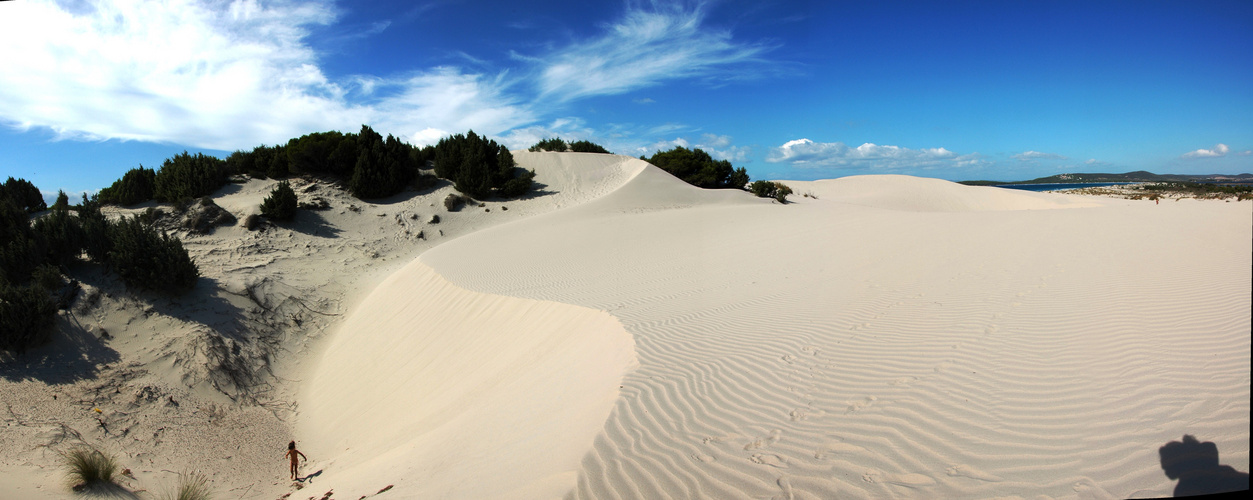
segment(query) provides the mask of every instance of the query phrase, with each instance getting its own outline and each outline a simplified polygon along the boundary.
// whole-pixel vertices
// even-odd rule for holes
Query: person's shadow
[[[1202,495],[1245,490],[1249,490],[1249,473],[1240,472],[1229,466],[1219,464],[1219,454],[1216,444],[1212,442],[1199,442],[1193,435],[1184,435],[1181,441],[1171,441],[1159,448],[1161,466],[1168,478],[1179,480],[1173,493],[1175,497]]]

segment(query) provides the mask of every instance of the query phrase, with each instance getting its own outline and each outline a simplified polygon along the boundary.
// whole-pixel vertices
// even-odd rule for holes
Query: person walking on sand
[[[307,461],[307,457],[302,453],[296,449],[294,441],[290,441],[287,452],[285,453],[285,457],[290,457],[291,475],[292,480],[296,480],[298,477],[298,456],[306,461]]]

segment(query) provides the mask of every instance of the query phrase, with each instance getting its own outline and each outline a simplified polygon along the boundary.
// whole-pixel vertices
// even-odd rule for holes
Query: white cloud
[[[661,151],[667,151],[677,147],[692,148],[691,143],[682,137],[677,137],[672,140],[662,140],[654,142],[648,145],[635,148],[638,153],[647,156],[651,156],[655,153]]]
[[[596,131],[587,127],[581,118],[565,117],[556,119],[545,125],[535,125],[512,129],[502,137],[501,142],[513,150],[526,149],[544,139],[559,137],[568,142],[573,142],[583,140],[590,140],[596,143],[598,135]],[[600,145],[608,147],[604,143]]]
[[[1253,155],[1253,150],[1246,150],[1238,153],[1237,154],[1237,155],[1242,156],[1248,156]]]
[[[968,168],[981,167],[992,165],[992,161],[986,159],[985,156],[976,152],[971,154],[961,155],[953,158],[953,163],[955,166]]]
[[[606,27],[604,34],[597,38],[558,49],[547,55],[526,59],[536,62],[541,66],[537,86],[542,95],[561,100],[569,100],[592,95],[620,94],[635,89],[657,84],[664,80],[697,76],[728,79],[739,78],[751,72],[746,63],[764,62],[758,57],[772,47],[734,42],[729,31],[709,29],[702,26],[703,14],[700,7],[688,11],[679,6],[657,7],[654,11],[631,8],[622,20]]]
[[[1181,155],[1181,158],[1189,159],[1202,158],[1213,158],[1226,156],[1230,149],[1227,145],[1220,143],[1211,149],[1200,149]]]
[[[481,134],[493,135],[534,121],[534,116],[524,107],[515,103],[505,92],[505,85],[498,79],[489,81],[480,75],[464,74],[455,68],[443,67],[409,77],[376,84],[376,94],[393,91],[370,105],[372,120],[362,123],[375,123],[381,132],[392,131],[408,136],[430,128],[463,132],[472,129]]]
[[[671,140],[659,140],[646,145],[630,147],[624,150],[631,151],[636,155],[650,156],[659,151],[667,151],[679,147],[690,149],[701,149],[717,160],[726,160],[736,163],[750,162],[751,147],[733,145],[731,136],[719,135],[706,133],[698,140],[690,140],[684,137],[677,137]]]
[[[1020,161],[1049,160],[1064,160],[1069,159],[1062,155],[1057,154],[1032,151],[1027,151],[1011,156]]]
[[[305,43],[310,27],[332,23],[337,14],[329,3],[237,0],[227,5],[186,0],[147,2],[134,0],[90,1],[71,9],[47,0],[31,0],[5,5],[0,21],[5,47],[0,56],[0,122],[21,128],[48,127],[63,138],[140,140],[227,150],[279,142],[313,131],[330,130],[356,131],[363,122],[374,125],[379,131],[424,140],[426,130],[475,130],[494,134],[533,120],[531,112],[505,96],[502,79],[464,73],[455,68],[436,68],[399,78],[353,77],[341,83],[332,82],[319,70],[317,54]],[[386,30],[386,23],[372,25],[370,32]]]
[[[888,145],[879,145],[868,143],[852,148],[840,142],[828,143],[817,143],[805,138],[786,142],[781,146],[772,150],[766,161],[773,163],[789,163],[794,166],[801,167],[872,168],[890,169],[911,168],[922,168],[956,164],[961,161],[968,165],[977,165],[982,163],[981,157],[969,155],[960,156],[944,148],[912,149]]]
[[[519,70],[490,75],[452,67],[425,68],[398,75],[354,75],[332,80],[319,67],[319,56],[308,43],[311,29],[335,23],[339,14],[329,0],[298,1],[226,0],[85,0],[68,5],[49,0],[6,3],[0,19],[0,124],[23,129],[46,126],[61,138],[139,140],[225,150],[277,143],[308,132],[327,130],[355,131],[364,123],[419,144],[427,144],[451,130],[497,135],[513,130],[511,146],[536,131],[547,129],[574,138],[593,138],[590,131],[535,125],[550,103],[594,95],[616,94],[678,78],[732,79],[768,66],[759,57],[771,47],[734,41],[728,31],[704,27],[702,7],[633,7],[596,37],[558,47],[538,57],[518,56]],[[741,159],[747,149],[710,144],[711,153]],[[352,37],[368,37],[391,28],[390,20],[372,23]],[[669,124],[662,127],[669,134],[690,127]]]
[[[709,153],[711,157],[720,160],[726,160],[734,162],[748,162],[751,149],[746,146],[736,146],[732,145],[732,137],[725,135],[718,135],[706,133],[702,135],[701,142],[694,147],[704,150]]]

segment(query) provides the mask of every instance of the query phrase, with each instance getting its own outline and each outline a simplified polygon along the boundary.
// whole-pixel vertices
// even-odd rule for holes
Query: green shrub
[[[63,265],[68,264],[82,253],[85,241],[85,236],[79,220],[73,216],[65,209],[52,210],[50,214],[36,220],[32,228],[43,251],[43,260]]]
[[[126,172],[122,178],[116,181],[112,185],[101,190],[97,196],[98,200],[102,203],[128,206],[147,201],[153,199],[155,194],[155,184],[156,172],[151,169],[147,169],[142,166]]]
[[[567,143],[558,137],[545,139],[530,147],[527,151],[534,152],[563,152],[567,151],[568,147]]]
[[[67,211],[69,208],[68,196],[63,190],[59,190],[58,195],[51,209],[55,211]]]
[[[111,247],[109,232],[110,224],[100,210],[100,202],[96,199],[89,199],[85,193],[83,201],[78,210],[78,219],[83,232],[83,249],[91,260],[98,262],[104,262]]]
[[[23,352],[46,341],[54,323],[56,310],[56,306],[47,290],[38,285],[24,286],[13,286],[0,282],[0,350],[18,352]]]
[[[451,180],[457,190],[476,198],[483,199],[496,195],[514,197],[525,193],[531,186],[529,180],[534,177],[515,172],[515,162],[508,148],[471,131],[466,135],[458,134],[441,140],[434,148],[435,173],[439,177]],[[506,184],[521,178],[511,184],[506,189]]]
[[[770,197],[775,199],[781,203],[786,203],[786,197],[794,192],[785,184],[777,182],[759,180],[754,182],[749,186],[752,193],[759,197]]]
[[[273,189],[268,197],[263,202],[261,206],[261,214],[272,220],[291,220],[295,215],[297,207],[297,197],[287,181],[282,181]]]
[[[398,193],[409,185],[418,170],[417,158],[412,153],[413,147],[389,135],[385,140],[369,127],[363,125],[361,133],[356,136],[358,155],[348,184],[351,192],[360,199],[386,197]]]
[[[586,140],[581,140],[569,144],[570,151],[573,152],[595,153],[608,154],[613,154],[601,146]]]
[[[177,237],[173,238],[164,233],[158,234],[154,228],[144,224],[138,216],[122,219],[110,226],[110,247],[106,261],[109,267],[122,278],[126,285],[172,293],[181,293],[195,286],[200,273]]]
[[[209,195],[226,184],[226,165],[224,161],[217,158],[199,153],[193,156],[185,151],[181,154],[166,160],[163,165],[156,173],[154,179],[154,196],[157,200],[167,202],[177,202]]]
[[[0,284],[7,283],[16,286],[27,283],[34,269],[44,261],[43,249],[33,231],[27,214],[9,198],[0,198]]]
[[[709,154],[700,149],[690,150],[680,145],[669,151],[656,153],[650,158],[640,157],[650,163],[695,186],[708,189],[727,188],[743,189],[749,180],[747,172],[743,167],[735,169],[728,160],[715,161]]]
[[[114,457],[95,449],[87,447],[77,447],[63,454],[63,461],[70,479],[76,485],[86,486],[96,483],[110,483],[118,472],[119,466]]]
[[[531,190],[535,173],[533,170],[528,170],[513,179],[506,181],[498,192],[502,197],[509,198],[515,198],[523,195]]]
[[[775,182],[776,189],[773,197],[780,203],[786,203],[786,197],[794,192],[792,190],[789,186],[781,183]]]
[[[27,213],[35,213],[43,211],[47,209],[46,203],[39,189],[31,183],[23,179],[16,179],[9,177],[3,185],[0,185],[0,199],[7,199],[15,206],[19,209]]]

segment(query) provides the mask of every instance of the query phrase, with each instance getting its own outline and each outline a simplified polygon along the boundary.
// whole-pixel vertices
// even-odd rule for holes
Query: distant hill
[[[982,180],[962,181],[958,183],[966,185],[997,185],[1030,184],[1102,182],[1195,182],[1218,183],[1253,183],[1253,174],[1245,173],[1236,175],[1224,174],[1195,175],[1173,174],[1155,174],[1144,170],[1124,173],[1071,173],[1061,174],[1029,180],[1008,182]]]

